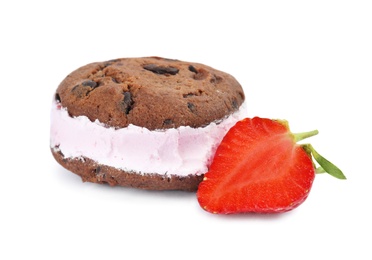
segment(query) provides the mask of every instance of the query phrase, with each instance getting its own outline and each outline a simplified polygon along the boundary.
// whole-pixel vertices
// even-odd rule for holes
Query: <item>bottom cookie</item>
[[[120,186],[151,190],[173,190],[196,191],[200,182],[202,181],[204,175],[196,175],[180,176],[172,175],[168,176],[157,174],[149,174],[143,175],[136,173],[131,173],[112,167],[98,164],[98,163],[88,158],[83,157],[81,158],[65,158],[61,152],[56,151],[52,148],[52,153],[55,159],[66,169],[80,176],[83,182],[106,183],[112,186]]]

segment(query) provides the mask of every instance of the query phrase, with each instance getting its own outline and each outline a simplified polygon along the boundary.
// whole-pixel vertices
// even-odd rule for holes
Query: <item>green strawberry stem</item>
[[[309,137],[311,137],[318,134],[319,133],[318,130],[314,130],[312,131],[300,133],[297,133],[293,134],[295,139],[295,143],[296,142],[300,141]]]

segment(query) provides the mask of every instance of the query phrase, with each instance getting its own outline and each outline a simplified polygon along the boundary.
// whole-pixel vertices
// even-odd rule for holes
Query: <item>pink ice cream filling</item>
[[[70,117],[66,108],[61,107],[59,103],[53,102],[51,114],[51,123],[50,142],[51,148],[63,154],[65,158],[89,158],[100,164],[139,174],[154,174],[183,176],[192,175],[200,175],[206,173],[218,146],[229,129],[238,121],[246,117],[246,111],[244,103],[236,112],[217,122],[213,122],[204,127],[194,128],[187,126],[162,130],[150,130],[146,128],[133,125],[132,124],[125,128],[116,129],[105,125],[97,120],[92,122],[85,116]]]

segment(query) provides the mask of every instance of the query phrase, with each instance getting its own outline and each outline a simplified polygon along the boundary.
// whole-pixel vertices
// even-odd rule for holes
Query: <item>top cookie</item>
[[[142,58],[125,58],[88,64],[74,71],[63,80],[57,89],[55,97],[68,111],[71,116],[85,115],[92,121],[98,120],[108,126],[119,128],[123,128],[131,124],[147,128],[151,130],[160,129],[176,128],[180,126],[202,127],[214,121],[220,120],[237,110],[244,101],[244,93],[242,88],[235,78],[228,74],[202,64],[154,57],[146,57]]]

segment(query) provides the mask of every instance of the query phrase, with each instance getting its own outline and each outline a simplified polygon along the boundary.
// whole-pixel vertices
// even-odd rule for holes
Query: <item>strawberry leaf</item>
[[[317,172],[321,173],[325,172],[336,178],[341,179],[346,179],[346,177],[340,169],[332,163],[319,154],[312,146],[311,144],[306,144],[305,146],[307,151],[310,151],[313,157],[318,163],[321,166]]]

